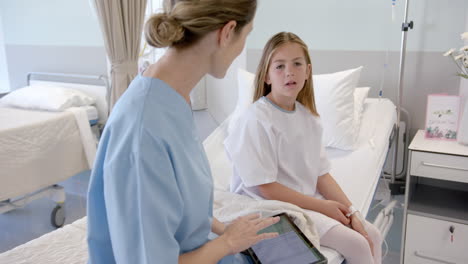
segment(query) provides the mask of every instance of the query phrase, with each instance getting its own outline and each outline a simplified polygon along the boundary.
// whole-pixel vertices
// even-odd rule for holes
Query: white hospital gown
[[[234,169],[230,187],[231,192],[246,195],[256,199],[263,199],[258,189],[258,185],[276,182],[309,196],[321,199],[325,199],[316,189],[318,177],[330,172],[330,163],[321,142],[322,134],[322,128],[319,117],[315,117],[300,103],[296,102],[294,111],[287,111],[276,105],[267,98],[263,96],[253,104],[242,114],[229,131],[228,135],[224,143],[227,155],[231,161]],[[329,217],[317,212],[306,210],[314,221],[320,237],[339,222]]]

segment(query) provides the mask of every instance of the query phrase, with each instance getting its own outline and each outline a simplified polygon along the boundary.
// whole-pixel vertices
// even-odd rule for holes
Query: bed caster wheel
[[[61,205],[57,205],[53,210],[51,214],[51,223],[54,227],[59,228],[63,226],[65,222],[65,208]]]

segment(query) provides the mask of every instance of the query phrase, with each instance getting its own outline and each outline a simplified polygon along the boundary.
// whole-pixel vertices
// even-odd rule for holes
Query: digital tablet
[[[274,216],[280,216],[280,221],[275,224],[260,231],[259,234],[262,233],[277,232],[280,236],[270,239],[263,240],[253,246],[242,253],[248,256],[251,263],[258,264],[326,264],[327,260],[307,238],[294,223],[287,214],[283,213]]]

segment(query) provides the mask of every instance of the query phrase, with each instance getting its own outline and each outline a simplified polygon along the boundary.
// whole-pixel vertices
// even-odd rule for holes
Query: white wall
[[[267,40],[274,34],[280,31],[291,31],[299,35],[309,46],[312,51],[316,69],[322,69],[321,73],[336,71],[367,63],[365,71],[361,76],[360,84],[374,87],[371,96],[375,96],[382,82],[385,97],[394,98],[397,85],[402,22],[404,13],[404,0],[396,0],[395,22],[391,22],[391,0],[362,0],[354,1],[332,0],[259,0],[259,4],[254,22],[254,29],[247,39],[246,50],[247,68],[256,69],[252,62],[253,55],[261,51]],[[451,47],[460,47],[460,34],[466,29],[468,1],[464,0],[441,1],[437,0],[410,0],[408,20],[414,20],[415,26],[407,35],[407,54],[405,68],[406,75],[404,82],[403,107],[409,111],[413,120],[412,133],[424,126],[426,98],[428,93],[444,93],[457,94],[459,79],[456,75],[456,66],[447,58],[441,55]],[[224,119],[234,108],[237,97],[236,67],[245,66],[245,63],[233,64],[225,80],[209,80],[208,101],[210,111],[218,122]],[[387,62],[388,66],[384,82],[382,78],[383,64]],[[388,49],[389,61],[384,60]]]
[[[460,97],[461,95],[464,100],[462,102],[462,108],[460,109],[464,109],[465,104],[467,104],[468,102],[468,88],[466,85],[467,82],[466,81],[464,82],[463,83],[462,78],[460,78],[459,93]],[[465,31],[463,32],[468,32],[468,8],[466,9],[465,22]],[[464,45],[468,45],[468,39],[465,39],[464,44]]]
[[[463,32],[468,32],[468,8],[465,8],[465,31]],[[468,39],[465,40],[465,45],[468,45]]]
[[[254,29],[249,38],[247,44],[248,49],[262,49],[268,39],[277,32],[284,31],[291,31],[300,36],[309,46],[313,50],[339,50],[380,51],[385,50],[400,51],[401,28],[404,12],[405,0],[396,0],[395,23],[391,19],[391,0],[360,0],[354,1],[332,0],[259,0],[259,4],[254,22]],[[457,36],[464,28],[465,9],[468,5],[468,0],[452,0],[448,1],[434,0],[411,0],[409,10],[409,20],[414,20],[415,27],[408,36],[407,51],[445,51],[455,43],[453,36]]]
[[[0,1],[0,14],[3,18],[4,33],[6,45],[23,45],[46,46],[103,46],[103,42],[97,18],[94,16],[88,1],[84,0],[43,0],[39,1],[35,0],[17,0],[11,1],[7,0],[5,1]]]
[[[97,18],[89,5],[90,0],[13,0],[0,0],[0,15],[2,19],[4,50],[6,57],[6,64],[8,69],[9,82],[11,91],[26,85],[26,76],[28,72],[39,71],[98,75],[107,73],[105,49]]]
[[[220,123],[234,110],[237,100],[238,93],[237,84],[237,69],[240,68],[246,69],[246,49],[244,49],[240,55],[236,58],[228,70],[224,79],[216,79],[210,76],[206,77],[207,94],[208,104],[208,110],[217,122]]]
[[[8,72],[8,68],[6,55],[4,43],[4,38],[2,22],[2,17],[0,13],[0,93],[4,92],[8,92],[10,89],[10,85]]]

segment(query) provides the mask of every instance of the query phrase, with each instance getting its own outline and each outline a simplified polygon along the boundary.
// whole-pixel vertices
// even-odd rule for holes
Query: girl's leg
[[[382,261],[382,243],[383,241],[382,236],[379,230],[374,225],[367,221],[365,221],[364,224],[365,229],[373,243],[374,247],[374,263],[376,264],[380,264]]]
[[[343,255],[346,260],[348,264],[374,264],[374,258],[372,255],[369,245],[367,241],[362,235],[355,231],[350,228],[340,224],[335,226],[328,231],[322,236],[321,241],[321,245],[327,246],[336,250]],[[373,232],[378,230],[372,230],[372,235],[369,233],[370,238],[376,234]],[[381,245],[374,243],[374,247],[381,247]],[[379,262],[376,263],[380,264]]]

